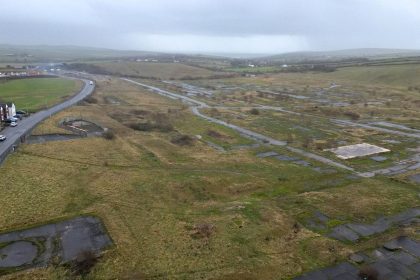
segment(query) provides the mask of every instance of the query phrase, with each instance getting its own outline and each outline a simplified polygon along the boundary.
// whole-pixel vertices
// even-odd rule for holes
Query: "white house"
[[[9,103],[7,104],[8,106],[8,118],[12,117],[16,115],[16,108],[14,103]]]

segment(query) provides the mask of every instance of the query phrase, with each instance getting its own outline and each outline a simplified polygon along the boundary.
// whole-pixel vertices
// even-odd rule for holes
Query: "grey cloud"
[[[234,45],[244,42],[237,38],[276,38],[277,43],[272,50],[266,46],[260,47],[253,42],[248,52],[256,52],[269,51],[277,52],[307,49],[328,49],[365,47],[419,48],[420,27],[420,2],[415,0],[401,0],[397,1],[385,0],[261,0],[257,1],[237,0],[124,0],[117,1],[111,0],[18,0],[4,3],[0,9],[0,24],[7,27],[0,30],[0,43],[51,44],[71,44],[130,49],[155,48],[165,40],[176,40],[176,50],[180,50],[184,41],[186,51],[210,51],[221,48],[217,44],[226,48],[227,53],[240,47]],[[200,44],[199,40],[212,43],[213,50]],[[185,38],[198,42],[185,42]],[[230,37],[232,42],[231,47],[227,43]],[[269,40],[264,40],[263,44],[270,44]],[[285,44],[280,44],[278,40],[285,40]],[[275,46],[284,47],[276,51]],[[156,43],[150,42],[155,37]],[[191,46],[199,46],[197,50]]]

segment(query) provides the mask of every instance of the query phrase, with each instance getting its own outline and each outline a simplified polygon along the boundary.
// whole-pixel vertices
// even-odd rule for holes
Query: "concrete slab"
[[[38,253],[38,248],[32,242],[24,241],[18,241],[12,243],[4,248],[0,249],[0,268],[9,268],[22,266],[27,264],[31,264],[35,259]]]
[[[420,280],[420,243],[407,237],[400,237],[386,243],[388,244],[392,244],[391,248],[402,248],[390,251],[381,247],[372,251],[365,251],[371,257],[369,257],[363,252],[356,253],[350,256],[351,257],[357,256],[355,263],[361,263],[363,258],[363,266],[367,265],[377,271],[379,275],[378,279],[391,280],[391,279]],[[354,280],[359,279],[358,274],[360,266],[352,265],[349,263],[340,263],[340,264],[308,273],[295,279],[303,280],[316,279],[345,279]]]
[[[299,165],[307,167],[312,165],[311,164],[311,163],[308,162],[303,160],[299,160],[297,161],[293,161],[293,163]]]
[[[377,162],[382,162],[387,160],[389,158],[382,156],[375,156],[371,157],[371,159]]]
[[[419,184],[420,184],[420,173],[418,174],[412,175],[408,177],[409,180],[414,183]]]
[[[284,155],[277,155],[279,156],[275,156],[275,158],[281,161],[293,161],[298,160],[297,158]]]
[[[420,162],[417,163],[408,167],[407,169],[409,170],[413,170],[420,169]],[[418,175],[420,175],[419,173]]]
[[[387,152],[391,151],[390,150],[377,146],[365,143],[360,143],[362,144],[359,144],[344,146],[333,149],[329,149],[326,151],[330,151],[334,153],[339,158],[344,159],[348,159],[370,155],[375,154]]]
[[[349,241],[354,242],[358,240],[359,240],[360,236],[356,233],[344,225],[339,225],[341,226],[334,227],[332,231],[328,236],[342,241]]]
[[[264,158],[277,156],[280,155],[276,152],[272,151],[268,152],[265,152],[257,154],[257,157],[260,158]]]
[[[0,234],[0,243],[11,243],[0,249],[0,268],[16,268],[21,269],[41,265],[49,265],[51,258],[57,258],[63,263],[73,260],[81,253],[88,251],[98,254],[113,242],[107,234],[101,222],[97,217],[80,217],[61,222],[9,233]],[[38,253],[38,247],[34,242],[40,243],[44,250]]]

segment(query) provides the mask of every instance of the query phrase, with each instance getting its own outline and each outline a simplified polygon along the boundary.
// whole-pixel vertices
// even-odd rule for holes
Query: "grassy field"
[[[0,170],[0,175],[3,179],[0,184],[0,232],[87,213],[100,216],[115,244],[101,259],[86,279],[288,279],[302,272],[344,260],[352,251],[376,246],[381,238],[395,236],[402,232],[393,230],[355,245],[340,243],[302,226],[304,219],[319,209],[336,221],[372,221],[380,215],[397,213],[403,209],[418,205],[417,189],[414,185],[385,178],[354,179],[347,173],[322,174],[310,169],[271,159],[259,159],[254,155],[265,148],[219,152],[198,138],[185,146],[172,141],[176,135],[203,135],[205,139],[228,147],[232,145],[250,143],[247,139],[227,129],[194,117],[186,106],[180,102],[158,96],[119,80],[100,81],[92,100],[64,111],[45,121],[37,130],[40,134],[54,132],[59,121],[67,117],[80,117],[111,129],[116,134],[116,139],[90,138],[41,144],[23,145],[8,158]],[[4,279],[72,279],[65,267],[52,266],[4,276]],[[166,127],[154,126],[146,130],[133,129],[133,124],[147,122]],[[197,225],[210,225],[210,233],[197,231]],[[412,236],[414,231],[409,229],[405,233]]]
[[[0,99],[4,102],[13,102],[17,109],[33,112],[56,104],[74,94],[81,88],[81,81],[57,78],[43,78],[41,79],[23,79],[0,82]]]
[[[162,79],[179,79],[191,77],[192,78],[196,78],[200,77],[205,78],[216,74],[215,72],[202,68],[195,67],[178,63],[138,62],[108,62],[94,64],[114,74],[125,76],[126,75],[131,76],[148,77]]]

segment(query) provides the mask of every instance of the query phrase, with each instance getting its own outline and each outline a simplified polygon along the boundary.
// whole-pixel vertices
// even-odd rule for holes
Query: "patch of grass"
[[[50,107],[58,103],[64,99],[76,93],[81,87],[81,82],[79,81],[59,78],[41,78],[37,79],[22,79],[9,81],[0,83],[0,99],[5,102],[13,102],[18,109],[27,111],[28,112],[34,112],[46,107]]]
[[[116,75],[136,77],[154,78],[161,79],[184,79],[201,77],[203,78],[215,75],[215,72],[205,69],[178,63],[162,63],[140,62],[113,62],[111,63],[106,62],[94,64],[98,67],[108,72]]]

